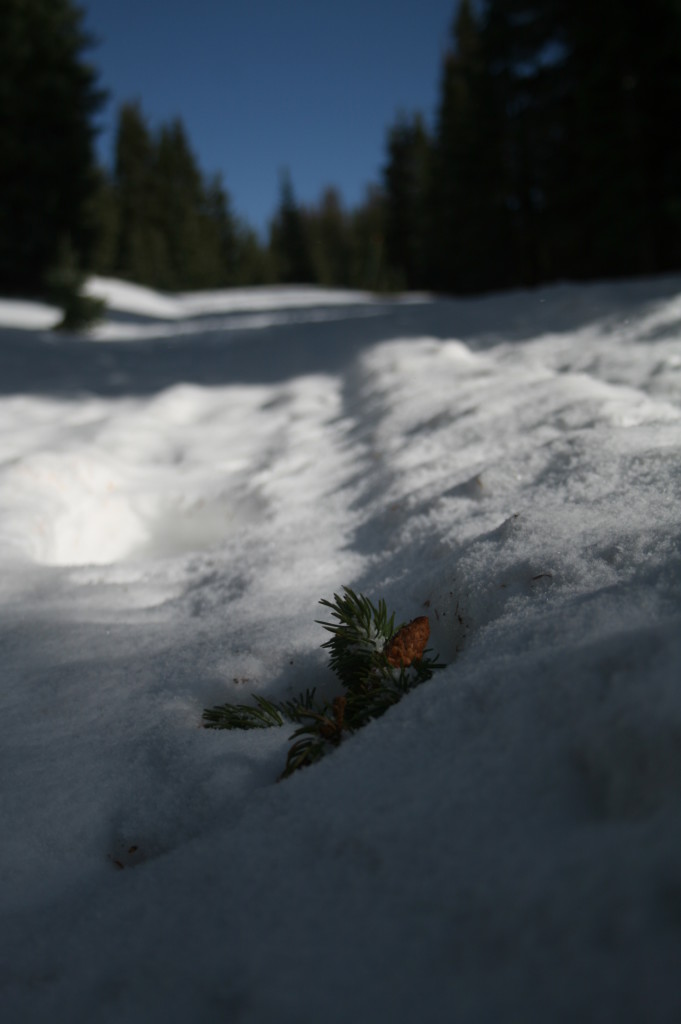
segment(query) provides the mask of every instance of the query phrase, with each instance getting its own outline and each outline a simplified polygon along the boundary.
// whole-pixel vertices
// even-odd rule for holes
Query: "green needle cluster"
[[[332,635],[322,646],[328,649],[330,666],[344,687],[344,692],[331,701],[317,702],[314,690],[307,690],[295,699],[275,702],[256,695],[252,704],[225,704],[203,711],[203,723],[206,728],[244,730],[280,726],[288,721],[299,725],[294,732],[282,778],[307,765],[314,763],[373,718],[380,717],[408,691],[431,678],[433,671],[443,666],[427,650],[409,664],[396,667],[389,662],[385,652],[390,641],[403,626],[395,627],[394,613],[389,615],[384,599],[375,604],[365,597],[344,586],[342,595],[334,594],[333,602],[322,598],[319,604],[330,609],[333,622],[317,620]]]

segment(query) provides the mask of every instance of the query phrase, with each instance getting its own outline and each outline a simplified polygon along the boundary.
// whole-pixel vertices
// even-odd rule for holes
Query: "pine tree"
[[[368,188],[364,201],[352,213],[350,219],[350,286],[376,292],[388,292],[398,289],[402,283],[396,272],[389,268],[386,258],[386,204],[385,197],[381,189],[375,185]]]
[[[652,273],[681,266],[681,134],[676,126],[681,125],[681,6],[677,0],[640,0],[624,5],[607,0],[599,4],[570,11],[569,66],[572,75],[570,145],[580,156],[571,179],[561,179],[573,215],[579,210],[582,229],[575,269],[578,276],[630,273]]]
[[[673,127],[681,122],[681,6],[677,0],[635,0],[624,5],[608,0],[595,4],[576,4],[566,0],[487,0],[485,34],[488,56],[504,111],[502,137],[507,201],[513,213],[518,258],[523,284],[559,277],[585,277],[654,272],[681,266],[681,134]]]
[[[297,204],[289,172],[284,170],[281,179],[279,206],[270,231],[270,247],[275,265],[278,280],[282,283],[314,283],[315,279],[310,248],[309,236],[304,213]]]
[[[170,124],[161,126],[155,146],[154,172],[155,214],[157,231],[163,239],[168,256],[167,278],[158,285],[169,290],[202,288],[210,279],[210,261],[218,254],[206,251],[204,225],[202,214],[204,199],[202,177],[181,121],[176,118]]]
[[[420,114],[411,118],[401,115],[389,131],[387,144],[388,159],[383,171],[386,211],[386,252],[388,263],[402,280],[402,286],[412,290],[427,287],[427,251],[428,201],[431,165],[431,146]]]
[[[93,145],[95,116],[104,101],[104,93],[97,87],[97,75],[83,55],[91,44],[82,26],[82,12],[68,0],[2,0],[2,27],[0,35],[0,281],[1,290],[22,293],[41,293],[47,271],[56,262],[61,246],[68,245],[80,264],[88,264],[94,241],[94,228],[88,217],[88,203],[97,186]]]
[[[512,260],[504,178],[503,154],[500,144],[502,114],[495,91],[482,28],[469,0],[461,0],[452,29],[452,45],[444,61],[436,125],[429,209],[430,267],[429,278],[435,288],[451,292],[466,292],[501,287],[509,282],[509,268]]]
[[[271,284],[277,279],[271,251],[269,246],[262,243],[255,230],[237,218],[235,222],[235,248],[233,284],[238,286]]]
[[[166,241],[158,225],[158,198],[156,190],[156,160],[155,143],[139,102],[130,102],[122,105],[119,111],[115,147],[113,182],[118,211],[118,239],[116,249],[116,273],[139,283],[163,287],[172,273]]]
[[[96,241],[93,249],[92,268],[95,272],[107,276],[111,276],[118,272],[118,241],[120,228],[119,219],[119,204],[114,184],[106,172],[100,168],[97,187],[91,201],[92,220],[96,227]]]
[[[120,108],[116,141],[113,174],[100,188],[97,208],[100,219],[99,269],[165,290],[196,289],[227,286],[238,279],[239,241],[237,225],[231,210],[230,199],[219,175],[205,177],[192,150],[183,123],[177,118],[152,133],[138,103],[127,103]]]
[[[343,208],[339,194],[335,188],[328,187],[324,192],[318,206],[307,212],[307,221],[314,278],[318,283],[328,286],[349,286],[350,279],[351,246],[349,220]]]
[[[205,287],[218,287],[233,284],[238,276],[239,247],[237,222],[232,212],[230,197],[225,189],[220,175],[215,175],[202,184],[201,216],[203,244],[208,256],[206,260]]]

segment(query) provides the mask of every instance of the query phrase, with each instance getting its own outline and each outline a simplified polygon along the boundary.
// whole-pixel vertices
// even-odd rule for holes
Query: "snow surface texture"
[[[357,295],[280,289],[169,298],[108,281],[90,283],[111,302],[107,322],[87,337],[57,335],[46,329],[58,316],[45,307],[0,303],[0,393],[1,907],[0,1016],[6,1022],[244,1022],[248,1024],[519,1022],[673,1022],[681,1012],[681,280],[560,287],[461,302],[382,302]],[[429,614],[432,644],[448,667],[320,763],[277,785],[292,729],[237,733],[200,729],[202,708],[259,694],[283,698],[310,687],[333,694],[317,602],[346,584],[390,605],[402,620]]]

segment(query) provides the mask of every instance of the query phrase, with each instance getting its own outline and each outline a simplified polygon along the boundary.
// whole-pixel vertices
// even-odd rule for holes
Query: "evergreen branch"
[[[301,694],[298,699],[275,703],[257,695],[253,695],[254,705],[242,704],[235,705],[227,703],[205,710],[202,716],[204,728],[249,730],[283,725],[285,721],[301,721],[300,715],[314,705],[314,689]]]
[[[319,760],[325,755],[327,745],[324,739],[311,733],[307,733],[290,747],[288,754],[285,767],[280,776],[280,781],[288,777],[301,768],[305,767]]]
[[[328,649],[330,665],[346,690],[331,703],[316,704],[314,690],[307,690],[296,699],[276,703],[259,696],[254,696],[254,704],[222,705],[203,712],[204,727],[223,729],[251,729],[281,726],[286,719],[300,725],[291,737],[292,742],[281,778],[286,778],[299,769],[315,762],[372,719],[380,717],[413,688],[430,679],[435,670],[444,667],[425,647],[430,632],[427,617],[421,616],[395,629],[394,613],[389,616],[384,599],[375,605],[367,598],[344,586],[342,595],[334,594],[333,602],[322,598],[319,604],[330,609],[333,622],[318,621],[332,636],[322,646]]]
[[[309,710],[315,707],[315,688],[311,688],[298,695],[297,699],[284,701],[280,702],[278,706],[281,712],[289,721],[296,722],[301,721],[304,714]]]
[[[382,598],[376,606],[364,596],[356,594],[352,589],[343,587],[344,595],[334,594],[334,602],[321,599],[320,604],[331,609],[332,615],[339,623],[331,623],[315,620],[333,635],[322,646],[330,650],[330,667],[339,677],[344,685],[350,689],[359,685],[384,666],[385,660],[382,653],[385,646],[394,632],[394,612],[389,618],[385,602]]]
[[[346,700],[345,696],[338,696],[330,707],[327,703],[322,709],[303,712],[302,716],[303,720],[307,719],[307,724],[303,724],[292,736],[291,740],[297,740],[289,750],[285,768],[280,778],[285,778],[300,768],[319,760],[326,752],[329,747],[338,746],[342,739],[343,731],[349,728],[345,718]]]

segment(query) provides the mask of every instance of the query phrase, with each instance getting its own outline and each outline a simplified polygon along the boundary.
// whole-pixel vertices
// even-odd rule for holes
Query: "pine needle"
[[[245,730],[281,726],[286,721],[300,721],[303,712],[314,706],[314,689],[301,694],[298,699],[275,703],[257,695],[253,695],[254,705],[226,703],[204,711],[202,717],[204,727],[218,729],[236,729]]]

